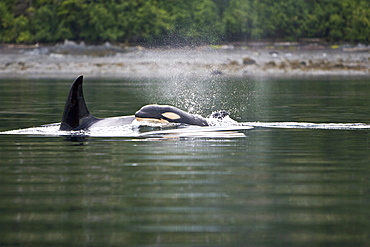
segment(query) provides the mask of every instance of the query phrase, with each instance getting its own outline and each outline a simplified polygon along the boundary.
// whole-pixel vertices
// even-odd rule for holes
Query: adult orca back
[[[91,115],[88,109],[84,99],[82,86],[83,82],[83,76],[81,75],[74,81],[70,89],[68,97],[66,102],[60,127],[60,130],[66,131],[75,130],[87,129],[89,127],[93,124],[100,120]]]

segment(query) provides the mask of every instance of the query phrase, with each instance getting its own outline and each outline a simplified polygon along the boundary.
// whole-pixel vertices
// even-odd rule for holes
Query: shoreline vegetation
[[[370,0],[364,0],[273,0],[179,0],[175,1],[161,0],[117,0],[113,1],[63,0],[14,0],[0,1],[0,77],[74,77],[79,74],[95,77],[148,77],[200,76],[275,77],[308,76],[368,76],[370,72]]]
[[[78,41],[123,43],[127,44],[138,43],[147,45],[192,44],[215,44],[249,40],[261,40],[265,39],[295,42],[305,38],[319,38],[331,42],[341,41],[346,42],[370,44],[370,1],[366,0],[237,0],[124,0],[106,1],[98,0],[94,1],[86,0],[2,0],[0,4],[0,43],[13,43],[22,44],[62,42],[66,39]]]
[[[93,78],[155,78],[223,76],[230,77],[282,78],[297,77],[334,76],[370,76],[370,47],[363,45],[336,45],[323,43],[315,39],[310,39],[303,42],[268,42],[232,43],[224,45],[208,45],[173,47],[160,46],[156,47],[128,46],[106,42],[100,45],[93,45],[66,40],[62,43],[53,45],[38,44],[30,45],[4,44],[0,45],[0,78],[73,78],[80,74]]]

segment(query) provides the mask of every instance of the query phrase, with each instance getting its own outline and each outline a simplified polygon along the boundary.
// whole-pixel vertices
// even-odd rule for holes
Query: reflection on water
[[[243,138],[193,137],[155,140],[129,137],[87,137],[68,140],[63,137],[36,137],[17,135],[0,135],[1,158],[0,163],[0,246],[254,246],[366,246],[369,242],[370,222],[369,174],[370,148],[369,131],[365,129],[351,130],[275,128],[257,127],[251,130],[242,130]],[[325,82],[330,90],[311,81],[274,82],[258,81],[221,81],[217,84],[248,84],[249,91],[243,102],[248,109],[233,113],[243,121],[302,121],[320,123],[348,123],[365,122],[369,108],[364,102],[369,88],[365,82],[333,81]],[[2,102],[0,130],[29,127],[59,121],[64,102],[64,95],[69,83],[56,81],[52,87],[60,89],[53,99],[53,106],[48,103],[49,82],[24,81],[20,82],[4,82],[0,97]],[[140,90],[126,82],[113,82],[103,91],[100,82],[94,81],[90,90],[85,83],[87,101],[96,116],[129,115],[147,101],[141,101],[135,96]],[[216,110],[241,103],[242,95],[229,98],[215,106]],[[120,102],[120,109],[112,102],[104,103],[112,91],[122,88],[122,95],[112,96],[111,101]],[[20,100],[14,83],[27,88],[40,87],[39,91],[25,90]],[[153,82],[155,88],[161,82]],[[159,101],[154,103],[171,103]]]

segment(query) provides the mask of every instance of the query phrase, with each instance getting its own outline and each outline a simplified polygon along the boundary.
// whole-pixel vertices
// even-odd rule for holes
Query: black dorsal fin
[[[60,127],[60,130],[78,130],[85,129],[92,125],[95,122],[99,120],[92,116],[89,111],[87,107],[84,99],[82,86],[83,82],[83,76],[81,75],[74,81],[70,89],[68,97],[66,102]]]

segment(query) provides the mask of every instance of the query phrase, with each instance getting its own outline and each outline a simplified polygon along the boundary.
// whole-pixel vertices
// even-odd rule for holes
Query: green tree
[[[11,30],[14,24],[14,15],[10,12],[9,7],[5,2],[0,2],[0,42],[9,42],[13,41],[11,35]]]
[[[57,16],[60,20],[58,27],[58,31],[56,35],[56,39],[66,39],[81,40],[81,33],[85,27],[84,25],[88,22],[88,18],[87,5],[84,0],[64,0],[58,7]]]
[[[343,2],[343,9],[349,9],[350,15],[349,13],[350,18],[346,18],[346,26],[344,30],[344,40],[363,42],[368,43],[370,42],[370,2],[366,0],[362,0],[358,1],[352,7],[348,0]]]
[[[32,41],[32,36],[29,30],[29,20],[24,16],[22,15],[14,19],[14,39],[16,43],[28,43]]]
[[[163,0],[158,2],[161,8],[165,9],[168,14],[169,12],[169,21],[170,25],[168,30],[164,32],[162,40],[167,43],[182,43],[191,42],[188,39],[188,33],[191,27],[192,17],[191,12],[192,0],[187,0],[169,1]]]
[[[33,40],[39,42],[52,42],[56,40],[56,35],[58,28],[58,22],[59,20],[57,16],[57,10],[56,6],[52,4],[48,4],[37,8],[32,19],[32,24]]]
[[[27,8],[22,3],[17,1],[13,2],[9,1],[5,1],[0,3],[0,34],[2,42],[11,42],[22,43],[31,42],[32,38],[28,17],[29,13]],[[19,14],[17,16],[11,11],[13,10]]]
[[[197,42],[202,42],[213,43],[218,41],[220,34],[220,26],[221,22],[219,21],[218,10],[216,6],[213,1],[209,0],[199,0],[193,2],[192,10],[193,12],[192,24],[189,33],[190,37]]]
[[[224,36],[226,40],[240,40],[250,38],[251,30],[251,20],[252,18],[250,1],[238,0],[231,0],[228,7],[225,10],[223,14],[223,20],[222,18]]]
[[[158,5],[158,1],[152,0],[144,0],[137,10],[136,15],[136,22],[131,25],[136,26],[137,34],[139,34],[140,38],[144,38],[146,40],[152,41],[157,38],[166,30],[169,30],[170,26],[168,23],[169,19],[169,16],[166,10],[162,8]]]
[[[158,1],[152,0],[130,0],[121,2],[117,5],[115,5],[111,12],[115,17],[115,27],[113,31],[115,34],[116,40],[127,43],[131,41],[137,42],[140,41],[152,41],[158,38],[164,31],[169,29],[169,16],[166,10],[162,8]]]
[[[95,41],[108,40],[112,41],[116,41],[117,39],[114,27],[115,25],[115,20],[113,15],[109,13],[108,9],[101,3],[95,4],[89,4],[86,8],[86,22],[81,24],[82,28],[80,33],[80,37],[85,40]]]
[[[214,2],[210,0],[189,0],[169,1],[163,0],[159,2],[163,8],[169,13],[169,24],[165,37],[168,43],[201,43],[206,42],[211,43],[215,42],[220,38],[221,32],[221,23],[219,14],[219,10]]]
[[[298,40],[303,37],[315,37],[324,38],[330,41],[370,42],[370,0],[232,0],[106,0],[1,0],[0,5],[0,42],[15,42],[19,43],[40,42],[53,42],[65,39],[99,42],[108,40],[115,42],[144,42],[153,44],[204,43],[215,43],[221,40],[225,41],[266,39],[287,40]]]

